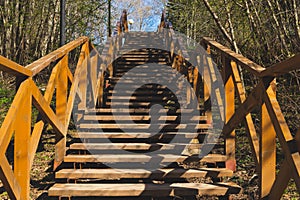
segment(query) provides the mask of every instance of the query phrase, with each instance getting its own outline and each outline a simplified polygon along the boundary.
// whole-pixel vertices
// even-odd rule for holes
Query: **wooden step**
[[[235,184],[229,183],[231,184],[218,184],[192,183],[153,184],[149,183],[121,183],[117,184],[115,183],[109,184],[102,183],[104,184],[56,184],[49,189],[48,194],[50,196],[75,197],[85,197],[98,196],[96,197],[105,196],[117,197],[134,196],[148,196],[152,197],[159,196],[157,197],[170,196],[192,196],[196,195],[207,196],[205,195],[214,196],[224,196],[230,194],[237,194],[241,192],[241,188]]]
[[[139,107],[147,107],[151,106],[151,103],[149,102],[130,102],[126,101],[128,102],[118,102],[118,105],[113,105],[118,108],[121,107],[126,107],[130,106]],[[105,105],[108,106],[112,106],[112,102],[106,102]]]
[[[126,56],[128,57],[123,57],[123,59],[118,60],[121,62],[125,62],[123,61],[128,62],[149,62],[162,61],[166,61],[166,58],[162,57],[149,57],[151,56],[147,57],[146,56],[142,57],[130,57]]]
[[[121,115],[116,115],[118,116],[110,115],[84,115],[84,120],[88,120],[91,121],[95,120],[102,121],[113,121],[116,119],[118,119],[118,121],[132,121],[130,120],[139,121],[149,121],[151,120],[151,116],[149,115],[131,115],[129,120],[127,117],[129,116]],[[159,118],[154,120],[163,121],[173,121],[180,120],[181,117],[179,116],[172,116],[161,115],[157,116],[153,116],[156,118]],[[207,120],[207,116],[192,116],[187,120],[190,121],[203,121]],[[184,120],[183,118],[182,120]]]
[[[117,108],[111,109],[113,108],[100,108],[98,109],[94,109],[88,110],[87,109],[86,114],[95,114],[97,113],[102,114],[113,113],[111,112],[118,114],[116,113],[122,114],[120,113],[125,113],[129,112],[131,114],[135,114],[133,113],[140,114],[147,114],[149,113],[151,109],[147,108],[133,108],[127,109]],[[204,110],[202,109],[196,109],[198,110],[192,109],[185,109],[185,108],[173,110],[169,109],[165,108],[167,109],[161,109],[156,112],[162,114],[172,112],[173,114],[173,112],[177,114],[189,114],[198,113]]]
[[[144,143],[74,143],[70,145],[70,149],[73,150],[114,150],[118,149],[127,150],[152,150],[156,149],[167,150],[173,150],[176,148],[201,149],[204,146],[214,146],[217,144],[211,143],[204,144],[193,143],[189,144],[181,143],[173,143],[169,144],[165,143],[156,143],[152,144]]]
[[[62,179],[98,179],[107,180],[130,179],[154,179],[158,180],[180,178],[195,178],[193,177],[201,178],[214,177],[212,178],[230,177],[233,175],[233,171],[225,168],[211,168],[189,169],[178,168],[172,169],[161,169],[154,171],[143,169],[114,169],[108,168],[110,169],[63,169],[55,173],[55,178]]]
[[[128,96],[125,94],[123,95],[114,95],[114,97],[110,96],[112,95],[107,96],[107,100],[111,100],[114,99],[114,101],[132,101],[136,102],[145,101],[157,102],[157,101],[161,102],[174,101],[172,102],[176,101],[176,97],[174,95],[174,97],[156,96]]]
[[[225,162],[228,158],[224,155],[216,154],[207,154],[209,155],[202,157],[204,158],[200,158],[197,156],[187,156],[181,155],[165,154],[161,154],[150,156],[142,154],[135,155],[131,154],[122,154],[118,155],[112,154],[105,154],[103,155],[68,155],[64,157],[64,162],[75,163],[110,163],[147,163],[151,162],[168,163],[175,162],[182,163],[192,161],[199,161],[204,163]]]
[[[141,132],[125,132],[127,133],[119,132],[80,132],[78,133],[74,133],[74,138],[89,139],[107,139],[105,138],[112,139],[147,139],[151,137],[152,135],[151,133]],[[189,133],[185,133],[179,132],[180,133],[174,132],[165,132],[160,134],[163,135],[166,139],[169,135],[169,138],[173,138],[176,134],[178,138],[179,137],[180,137],[192,139],[196,138],[200,135],[204,135],[205,136],[211,133],[204,132],[200,132],[196,134]]]
[[[82,123],[78,126],[82,129],[129,129],[133,131],[149,130],[150,132],[150,128],[154,126],[155,125],[147,124],[123,124],[95,123]],[[182,124],[160,124],[154,127],[156,131],[157,130],[166,130],[164,131],[171,130],[176,130],[181,129],[193,130],[208,129],[212,129],[212,125],[210,124],[191,124],[193,123],[186,124],[180,123]]]

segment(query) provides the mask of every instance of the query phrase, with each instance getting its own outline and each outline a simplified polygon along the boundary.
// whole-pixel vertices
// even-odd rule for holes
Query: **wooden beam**
[[[226,123],[230,120],[233,115],[235,111],[235,91],[233,74],[230,60],[227,58],[223,56],[222,58],[223,68],[224,92],[225,90],[225,123]],[[234,171],[236,170],[235,148],[236,147],[235,142],[235,130],[232,131],[232,132],[225,136],[225,151],[228,158],[226,162],[226,168],[230,169]]]
[[[262,90],[264,86],[262,81],[258,83],[258,84],[253,90],[248,97],[236,110],[234,114],[229,121],[225,125],[223,128],[223,133],[225,136],[231,133],[244,119],[255,107],[256,106],[261,104],[261,97],[263,92]]]
[[[32,71],[4,57],[0,55],[0,70],[3,71],[4,71],[12,75],[18,76],[22,76],[29,77],[33,75]]]
[[[56,85],[56,114],[59,121],[61,122],[65,129],[64,130],[64,134],[62,134],[56,133],[55,155],[54,166],[54,170],[62,163],[66,152],[66,137],[67,129],[68,125],[66,121],[67,100],[68,90],[68,71],[67,73],[68,65],[68,55],[65,55],[61,60],[59,63],[58,68],[58,75]]]
[[[30,146],[30,150],[31,154],[35,154],[36,150],[37,150],[40,139],[44,126],[45,123],[44,123],[43,119],[40,119],[40,120],[35,123],[37,124],[35,124],[32,132]],[[53,69],[48,82],[46,90],[44,96],[46,102],[50,105],[54,92],[57,78],[58,74],[58,66],[56,65]],[[34,157],[35,156],[31,157],[30,165],[32,166],[34,158]]]
[[[35,155],[29,155],[31,129],[31,114],[32,100],[31,91],[30,87],[26,87],[22,92],[26,94],[22,100],[19,106],[18,112],[14,121],[15,132],[14,137],[14,173],[17,181],[20,185],[21,191],[21,196],[23,200],[29,199],[30,187],[30,157]]]
[[[300,69],[300,53],[284,61],[273,65],[265,69],[267,70],[263,71],[261,75],[264,76],[274,76],[274,77],[285,74],[291,71],[295,70]]]
[[[28,79],[22,83],[10,107],[2,124],[0,131],[0,133],[2,133],[0,137],[0,156],[3,155],[4,155],[11,140],[12,134],[13,136],[14,126],[14,120],[16,117],[19,111],[20,106],[22,103],[27,94],[26,93],[25,91],[27,91],[27,87],[29,87],[29,79]]]
[[[265,199],[276,200],[280,200],[283,194],[285,189],[287,188],[289,180],[291,179],[290,168],[287,161],[285,160],[284,160],[280,167],[280,168],[279,172],[271,189],[268,195]]]
[[[261,123],[260,146],[260,157],[259,163],[261,163],[260,166],[260,198],[264,198],[267,197],[271,190],[273,184],[275,180],[276,172],[276,133],[267,109],[265,103],[262,105],[261,116]]]
[[[276,98],[276,96],[274,92],[270,87],[263,95],[263,99],[265,103],[276,132],[278,138],[289,166],[290,166],[290,171],[298,189],[300,192],[300,155],[297,147],[297,143],[295,139],[293,137],[285,120],[282,112],[281,111],[280,106]]]
[[[256,171],[259,172],[259,140],[257,134],[252,118],[251,113],[250,113],[246,115],[245,119],[245,123],[246,129],[248,136],[251,148],[253,153],[252,154],[254,161],[256,165]],[[239,70],[236,63],[237,62],[231,61],[231,64],[233,75],[235,86],[237,92],[237,96],[239,100],[240,104],[244,103],[246,99],[246,92],[244,87],[242,81]]]
[[[16,179],[16,178],[6,157],[4,156],[6,155],[2,155],[0,161],[0,178],[4,187],[8,193],[11,200],[17,200],[21,199],[21,188],[19,183]]]
[[[240,54],[238,54],[234,52],[228,48],[222,45],[210,38],[206,37],[205,37],[202,39],[202,43],[209,45],[213,47],[218,51],[229,59],[236,62],[238,64],[249,71],[255,75],[259,77],[262,77],[261,72],[265,70],[265,68],[257,64],[245,57]]]
[[[61,121],[60,122],[56,115],[51,108],[48,103],[45,99],[41,93],[38,88],[32,80],[30,80],[30,86],[33,98],[33,105],[38,109],[41,114],[43,118],[43,120],[46,120],[53,128],[56,132],[62,134],[60,135],[65,135],[65,127]]]
[[[30,64],[26,66],[26,69],[31,70],[33,74],[31,75],[34,76],[44,69],[48,66],[51,65],[49,64],[58,60],[67,54],[71,51],[78,47],[89,40],[88,37],[81,37],[69,43],[47,55]]]

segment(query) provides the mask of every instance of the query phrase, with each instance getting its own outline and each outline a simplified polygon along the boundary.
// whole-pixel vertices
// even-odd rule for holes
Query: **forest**
[[[108,37],[108,21],[110,21],[112,32],[116,27],[116,23],[119,19],[123,9],[128,9],[128,18],[133,20],[134,24],[130,27],[130,31],[157,31],[157,27],[160,21],[161,14],[165,9],[167,19],[175,30],[200,43],[202,37],[209,37],[226,46],[264,67],[269,67],[300,53],[300,0],[294,0],[171,0],[66,0],[66,42],[70,42],[80,36],[88,36],[97,48],[101,52]],[[25,66],[55,50],[60,47],[60,0],[0,0],[0,55],[12,60],[21,65]],[[295,134],[299,126],[300,116],[300,71],[296,70],[278,78],[276,82],[277,97],[292,133]],[[16,80],[0,72],[0,122],[12,101]],[[249,91],[256,85],[258,80],[252,78],[248,73],[243,71],[243,78]],[[112,20],[108,20],[108,6],[111,2]],[[42,73],[40,79],[44,78]]]

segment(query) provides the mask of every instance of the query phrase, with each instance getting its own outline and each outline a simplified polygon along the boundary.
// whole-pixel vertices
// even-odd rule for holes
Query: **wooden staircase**
[[[97,199],[112,197],[131,199],[158,198],[158,199],[171,197],[192,198],[199,196],[217,196],[225,199],[231,194],[237,194],[242,189],[234,183],[222,182],[223,178],[232,176],[233,172],[225,167],[224,145],[222,139],[217,140],[211,143],[204,143],[206,137],[213,133],[211,124],[207,123],[204,109],[200,106],[196,116],[191,108],[180,108],[176,95],[165,86],[151,83],[146,81],[157,78],[171,80],[174,69],[164,65],[170,65],[167,52],[154,48],[163,43],[161,38],[154,33],[131,33],[131,37],[128,36],[119,52],[120,56],[114,63],[115,76],[110,78],[110,85],[106,90],[105,101],[101,107],[86,110],[78,126],[78,130],[69,146],[68,152],[64,159],[64,163],[56,172],[57,183],[49,189],[48,195],[60,197],[98,197]],[[117,83],[127,72],[137,66],[140,73],[132,73],[118,86],[121,90],[114,90]],[[201,149],[210,146],[216,147],[211,153],[203,157],[198,157]],[[144,80],[146,84],[131,93],[130,88],[135,87],[137,82]],[[162,65],[161,70],[152,69],[150,63],[158,63]],[[154,46],[143,46],[149,39],[155,38],[151,42]],[[189,116],[187,120],[181,120],[182,115]],[[157,169],[151,168],[151,163],[156,163]],[[160,131],[154,134],[151,129]],[[130,119],[127,115],[126,108],[130,114]],[[176,136],[176,142],[172,141]]]

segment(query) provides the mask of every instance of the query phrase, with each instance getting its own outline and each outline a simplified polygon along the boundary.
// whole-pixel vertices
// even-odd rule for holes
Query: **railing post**
[[[222,59],[223,71],[222,75],[223,75],[224,86],[225,98],[225,123],[227,123],[231,118],[234,114],[235,110],[235,90],[233,74],[231,66],[231,61],[223,55],[222,54]],[[236,170],[235,148],[236,144],[235,143],[235,131],[232,131],[225,139],[225,150],[227,158],[226,164],[226,168],[230,169],[234,171]]]
[[[29,199],[30,189],[30,154],[29,156],[31,129],[31,115],[32,99],[29,86],[27,86],[25,91],[22,91],[26,94],[24,98],[21,102],[19,110],[14,123],[15,128],[14,143],[14,173],[17,180],[21,188],[21,196],[22,200],[26,200]],[[22,83],[25,84],[25,82]]]
[[[212,118],[211,105],[212,107],[211,100],[211,82],[210,71],[209,66],[208,59],[207,55],[203,55],[203,68],[204,66],[203,73],[203,77],[204,89],[203,87],[204,93],[204,104],[205,114],[207,117],[207,123],[212,123]],[[206,48],[208,56],[210,56],[211,51],[210,50],[210,46],[207,46]]]
[[[267,198],[272,188],[274,182],[276,178],[276,133],[272,121],[265,103],[263,103],[261,110],[261,122],[260,145],[260,154],[259,158],[260,168],[260,198],[262,199]],[[272,81],[270,85],[267,85],[269,81],[265,81],[266,87],[263,89],[267,90],[269,86],[276,92],[276,86],[275,81]]]
[[[57,80],[56,91],[56,113],[59,119],[62,123],[63,125],[67,126],[66,121],[67,100],[68,77],[67,75],[68,59],[68,55],[65,55],[61,60],[58,66],[58,70],[59,72]],[[62,163],[66,152],[66,136],[62,136],[61,134],[56,134],[55,156],[54,165],[54,170]]]

